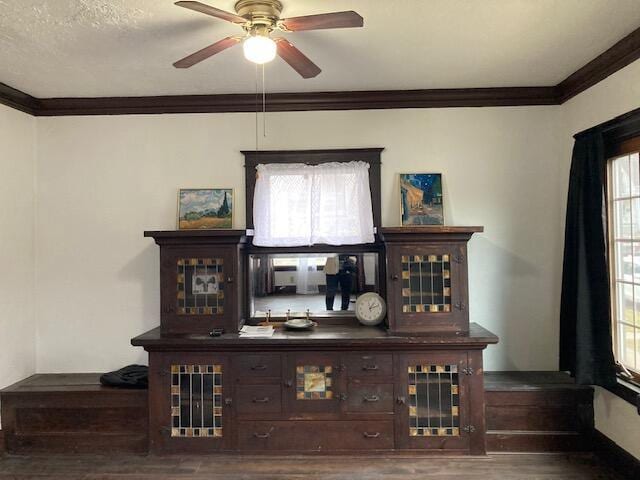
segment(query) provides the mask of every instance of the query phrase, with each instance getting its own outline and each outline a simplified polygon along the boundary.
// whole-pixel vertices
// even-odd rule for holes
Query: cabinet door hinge
[[[454,306],[457,309],[463,311],[466,309],[466,304],[463,302],[456,302]]]
[[[454,262],[458,263],[462,263],[464,260],[464,255],[458,254],[454,254],[453,257],[452,256]]]
[[[461,372],[466,375],[473,375],[474,373],[474,372],[473,368],[469,367],[466,367],[462,369]]]
[[[476,430],[474,426],[473,425],[464,426],[462,430],[467,433],[474,433]]]

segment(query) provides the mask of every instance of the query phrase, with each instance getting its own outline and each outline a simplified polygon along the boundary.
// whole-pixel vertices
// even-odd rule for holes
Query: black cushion
[[[148,388],[148,367],[143,365],[128,365],[118,370],[101,375],[100,380],[101,384],[107,386],[127,388],[137,388],[144,389]]]

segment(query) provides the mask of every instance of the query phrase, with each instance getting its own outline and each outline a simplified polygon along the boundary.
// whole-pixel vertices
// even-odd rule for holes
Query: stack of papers
[[[246,325],[241,328],[240,333],[240,337],[247,338],[266,338],[271,337],[274,333],[274,326],[248,326]]]

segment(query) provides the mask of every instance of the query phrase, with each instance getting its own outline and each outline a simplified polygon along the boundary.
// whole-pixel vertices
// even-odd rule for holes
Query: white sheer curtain
[[[296,294],[315,294],[319,293],[316,277],[317,267],[313,257],[308,257],[299,257],[298,260],[296,275]]]
[[[369,165],[363,161],[343,163],[328,163],[312,166],[301,164],[274,164],[258,165],[253,207],[254,219],[254,244],[260,246],[299,246],[320,243],[335,245],[370,243],[374,241],[371,196],[369,185]]]

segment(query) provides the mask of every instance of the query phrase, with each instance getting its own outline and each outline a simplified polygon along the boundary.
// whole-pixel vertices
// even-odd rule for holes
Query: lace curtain
[[[371,195],[369,185],[369,165],[364,162],[335,163],[312,166],[302,164],[274,164],[258,165],[253,207],[254,221],[254,246],[301,246],[319,243],[334,245],[369,243],[374,241]]]

